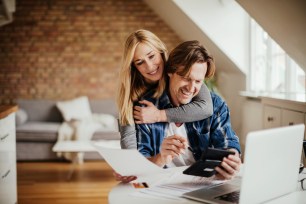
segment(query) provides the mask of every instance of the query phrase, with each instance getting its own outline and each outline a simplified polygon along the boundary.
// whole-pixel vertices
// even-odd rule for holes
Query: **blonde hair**
[[[119,112],[119,120],[121,125],[134,124],[133,113],[133,103],[141,98],[148,90],[148,84],[146,83],[144,78],[133,64],[133,59],[136,48],[138,44],[143,43],[148,45],[160,53],[165,65],[167,58],[167,50],[165,45],[156,35],[149,31],[140,29],[130,34],[126,40],[123,55],[121,69],[119,73],[119,83],[117,95],[117,104]],[[160,97],[166,87],[166,83],[164,71],[162,77],[157,83],[157,87],[154,96],[155,98]]]

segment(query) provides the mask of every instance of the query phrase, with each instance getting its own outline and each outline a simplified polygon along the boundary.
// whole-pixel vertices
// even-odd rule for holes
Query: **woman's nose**
[[[154,66],[152,61],[148,60],[147,59],[146,65],[147,63],[147,69],[150,70],[154,67],[152,66]]]

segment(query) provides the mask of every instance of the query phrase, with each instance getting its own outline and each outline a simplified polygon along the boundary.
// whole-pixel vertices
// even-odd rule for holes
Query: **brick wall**
[[[49,0],[19,0],[17,4],[13,23],[0,28],[0,104],[14,103],[16,98],[41,99],[55,99],[60,100],[85,95],[92,99],[115,98],[118,75],[124,41],[129,32],[142,28],[150,30],[159,36],[166,44],[169,51],[182,40],[141,0]]]

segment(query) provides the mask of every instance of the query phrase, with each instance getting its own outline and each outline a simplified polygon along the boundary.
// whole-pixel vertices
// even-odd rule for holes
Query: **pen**
[[[192,152],[194,155],[195,153],[191,147],[189,146],[188,145],[188,150]]]

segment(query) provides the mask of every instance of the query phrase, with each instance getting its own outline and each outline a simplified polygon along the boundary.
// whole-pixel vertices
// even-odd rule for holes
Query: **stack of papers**
[[[137,196],[155,198],[160,199],[164,199],[179,200],[184,198],[180,198],[184,193],[202,188],[207,188],[224,183],[224,180],[216,180],[215,177],[205,178],[207,177],[201,177],[186,175],[182,173],[188,166],[164,169],[158,166],[151,162],[142,155],[135,149],[111,149],[100,146],[95,146],[99,152],[106,161],[115,171],[123,176],[137,176],[137,180],[134,182],[146,182],[150,188],[144,188],[140,189],[131,195]]]

